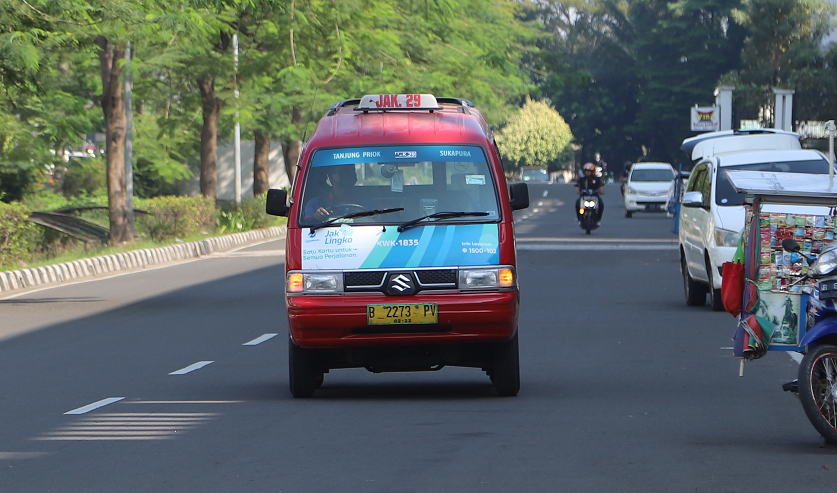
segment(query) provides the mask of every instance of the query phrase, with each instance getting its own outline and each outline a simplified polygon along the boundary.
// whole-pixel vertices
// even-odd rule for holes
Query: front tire
[[[691,278],[685,258],[681,252],[681,272],[683,277],[686,302],[687,306],[703,306],[706,302],[706,287],[700,283]]]
[[[322,382],[323,373],[316,365],[316,361],[313,350],[303,348],[298,346],[289,338],[288,342],[289,352],[289,379],[290,391],[295,398],[304,398],[311,397]]]
[[[626,211],[625,216],[627,218],[632,218],[632,211]]]
[[[800,401],[807,416],[814,427],[829,444],[837,444],[837,347],[830,345],[821,345],[808,352],[803,358],[799,370],[798,386]]]
[[[500,396],[515,396],[519,393],[520,385],[519,358],[519,349],[518,336],[516,333],[513,338],[507,342],[498,344],[495,351],[493,369],[491,376],[492,383]]]

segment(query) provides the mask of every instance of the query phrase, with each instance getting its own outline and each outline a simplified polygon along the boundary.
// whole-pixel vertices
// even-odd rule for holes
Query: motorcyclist
[[[596,192],[600,195],[604,195],[604,181],[596,176],[596,165],[591,162],[587,162],[582,168],[584,175],[576,181],[575,188],[575,192],[580,195],[582,190],[592,190]],[[602,200],[599,200],[599,205],[597,217],[597,223],[600,223],[603,214],[604,204]],[[581,219],[579,212],[580,204],[580,197],[576,200],[575,209],[579,222]]]

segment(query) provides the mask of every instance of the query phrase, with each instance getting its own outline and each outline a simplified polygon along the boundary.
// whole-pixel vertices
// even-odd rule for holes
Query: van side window
[[[697,166],[694,170],[692,174],[688,185],[687,192],[693,192],[695,191],[702,192],[703,184],[706,180],[706,176],[707,168],[705,164]]]

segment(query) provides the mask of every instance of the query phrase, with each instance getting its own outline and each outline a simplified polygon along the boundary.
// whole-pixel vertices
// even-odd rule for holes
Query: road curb
[[[286,233],[286,226],[278,226],[200,240],[195,242],[183,243],[157,248],[138,250],[96,257],[47,266],[0,272],[0,293],[4,293],[41,286],[96,277],[107,274],[136,269],[206,256],[213,253],[260,240],[283,237]]]

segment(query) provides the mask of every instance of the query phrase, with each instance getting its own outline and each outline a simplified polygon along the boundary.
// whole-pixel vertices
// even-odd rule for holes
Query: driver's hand
[[[322,207],[320,207],[315,211],[314,216],[317,220],[322,221],[328,219],[330,215],[330,212],[326,209]]]

